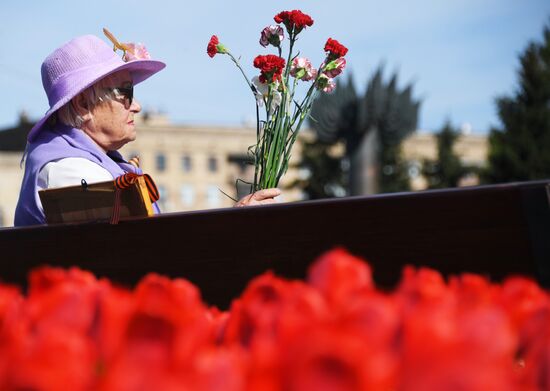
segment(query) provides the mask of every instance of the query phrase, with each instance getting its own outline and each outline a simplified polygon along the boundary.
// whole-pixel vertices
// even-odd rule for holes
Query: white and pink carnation
[[[313,67],[311,63],[307,58],[303,57],[296,57],[292,62],[290,72],[291,76],[304,81],[307,81],[315,79],[317,75],[317,70]]]
[[[262,30],[260,39],[260,43],[263,47],[267,47],[270,44],[276,47],[279,47],[284,38],[284,33],[282,27],[275,25],[271,25],[266,27]]]
[[[258,76],[252,77],[252,84],[256,87],[255,96],[258,106],[262,107],[264,104],[264,102],[268,100],[271,93],[271,103],[269,111],[272,113],[280,106],[282,99],[282,95],[278,90],[279,86],[278,82],[273,83],[271,89],[269,84],[261,82]]]

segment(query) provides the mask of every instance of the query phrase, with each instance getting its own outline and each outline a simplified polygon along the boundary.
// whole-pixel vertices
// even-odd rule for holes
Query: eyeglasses
[[[131,107],[133,100],[133,86],[129,87],[117,87],[109,89],[112,92],[124,98],[124,104],[126,109],[128,109]]]

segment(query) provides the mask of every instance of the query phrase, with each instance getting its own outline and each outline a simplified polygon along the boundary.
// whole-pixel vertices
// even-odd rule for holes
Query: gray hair
[[[48,118],[47,122],[50,126],[54,126],[59,121],[64,124],[76,128],[80,129],[84,121],[83,117],[77,113],[72,103],[72,101],[82,95],[90,112],[98,103],[116,99],[113,91],[106,89],[106,79],[105,77],[86,89],[70,101],[65,104]],[[26,146],[21,158],[20,167],[22,168],[27,156],[28,152],[29,143],[27,142]]]
[[[63,106],[53,115],[49,118],[51,119],[50,124],[55,124],[55,122],[59,121],[64,124],[76,128],[81,128],[84,121],[83,117],[76,111],[72,101],[82,96],[89,111],[99,103],[114,99],[113,92],[105,88],[106,82],[104,78],[86,89]]]

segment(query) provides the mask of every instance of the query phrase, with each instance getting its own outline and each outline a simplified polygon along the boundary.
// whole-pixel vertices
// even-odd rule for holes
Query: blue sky
[[[419,129],[437,131],[448,117],[456,125],[470,123],[475,133],[483,133],[498,122],[494,102],[495,97],[513,92],[517,85],[518,56],[530,40],[541,41],[543,26],[550,21],[550,0],[432,0],[414,1],[326,0],[265,2],[237,0],[167,1],[107,0],[82,1],[2,0],[0,4],[0,87],[2,95],[0,110],[0,128],[13,125],[24,108],[33,119],[38,119],[48,108],[40,77],[40,64],[52,50],[75,36],[92,33],[102,37],[102,27],[107,27],[123,42],[139,41],[144,43],[153,57],[167,63],[166,69],[136,88],[136,96],[145,108],[166,112],[174,123],[194,125],[238,125],[254,117],[254,100],[237,70],[227,57],[220,56],[210,59],[205,51],[210,36],[215,33],[242,61],[249,76],[255,76],[252,60],[257,55],[271,52],[258,44],[260,29],[272,23],[274,14],[283,10],[300,9],[312,16],[316,23],[303,33],[297,45],[300,52],[317,64],[323,59],[322,49],[328,36],[337,39],[349,48],[346,72],[352,70],[358,91],[363,92],[369,77],[381,63],[385,63],[386,75],[398,70],[401,86],[413,81],[415,94],[422,102]]]

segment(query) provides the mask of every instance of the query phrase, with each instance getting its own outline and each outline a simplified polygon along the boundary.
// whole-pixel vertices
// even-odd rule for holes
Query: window
[[[418,178],[421,174],[421,164],[419,161],[413,160],[408,165],[408,174],[409,178],[414,179]]]
[[[227,157],[227,161],[230,163],[236,164],[237,165],[239,169],[240,175],[245,175],[248,170],[248,169],[253,168],[253,166],[254,160],[250,158],[251,157],[245,154],[229,154]]]
[[[162,211],[167,211],[168,199],[168,193],[166,187],[163,185],[159,185],[157,186],[159,193],[159,198],[158,203],[161,210]]]
[[[195,194],[193,186],[189,184],[182,184],[180,188],[180,199],[182,204],[186,206],[190,206],[194,204],[195,198]]]
[[[220,206],[220,194],[221,194],[217,186],[213,185],[209,185],[207,188],[207,203],[208,207],[216,207]]]
[[[181,160],[182,168],[183,172],[190,172],[192,169],[192,161],[190,156],[186,155],[184,155]]]
[[[208,170],[211,172],[216,172],[218,168],[217,165],[217,159],[214,157],[210,157],[208,160]]]
[[[156,169],[159,171],[165,171],[166,167],[166,158],[164,154],[162,153],[157,153],[156,158]]]

